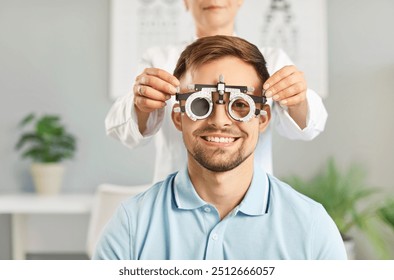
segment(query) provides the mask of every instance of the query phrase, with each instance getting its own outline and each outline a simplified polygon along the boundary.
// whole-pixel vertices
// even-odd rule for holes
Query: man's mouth
[[[231,143],[237,140],[239,138],[229,137],[218,137],[206,136],[202,136],[203,139],[209,142],[220,143]]]

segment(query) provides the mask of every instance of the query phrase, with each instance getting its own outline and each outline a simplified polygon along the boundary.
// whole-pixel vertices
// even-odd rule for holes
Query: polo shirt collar
[[[261,170],[255,167],[252,182],[244,198],[236,208],[241,212],[247,215],[254,216],[267,214],[269,209],[270,193],[270,186],[267,174]],[[207,204],[205,201],[200,198],[190,180],[187,167],[178,172],[178,173],[174,179],[174,196],[175,202],[178,208],[187,210],[199,208]]]
[[[268,177],[266,173],[256,167],[255,166],[253,176],[251,184],[244,198],[239,205],[238,208],[239,211],[247,215],[253,216],[260,215],[264,215],[268,213],[270,200],[271,191],[271,187],[269,183]]]
[[[199,197],[192,184],[189,176],[187,167],[183,168],[185,169],[180,170],[174,179],[174,196],[175,202],[178,208],[187,210],[194,209],[204,206],[207,203]]]

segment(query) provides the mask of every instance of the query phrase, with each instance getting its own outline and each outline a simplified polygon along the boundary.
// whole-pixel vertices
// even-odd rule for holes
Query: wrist
[[[288,107],[288,112],[289,114],[301,129],[304,129],[307,125],[308,105],[308,103],[306,99],[305,100],[295,105],[289,106]]]
[[[137,118],[137,122],[139,130],[141,134],[142,135],[143,135],[147,128],[147,122],[149,118],[150,113],[149,112],[145,112],[139,109],[139,107],[135,104],[134,103],[134,108]]]

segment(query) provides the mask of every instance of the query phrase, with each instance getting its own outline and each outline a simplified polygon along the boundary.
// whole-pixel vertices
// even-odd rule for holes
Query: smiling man
[[[254,152],[259,138],[268,125],[271,113],[265,97],[262,84],[269,78],[264,57],[255,46],[242,39],[229,36],[214,36],[199,39],[187,47],[180,56],[174,74],[180,80],[180,91],[176,94],[177,104],[173,107],[172,118],[175,127],[181,132],[188,157],[187,166],[158,183],[145,192],[123,202],[106,228],[96,249],[94,259],[328,259],[345,259],[346,255],[341,237],[334,223],[320,204],[296,192],[289,186],[254,165]]]

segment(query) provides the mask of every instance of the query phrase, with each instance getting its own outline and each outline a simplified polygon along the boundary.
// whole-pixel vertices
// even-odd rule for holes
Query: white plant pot
[[[51,195],[59,193],[61,188],[65,168],[63,164],[59,163],[32,163],[31,167],[31,171],[36,190],[38,194],[47,195]]]

